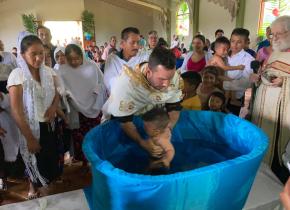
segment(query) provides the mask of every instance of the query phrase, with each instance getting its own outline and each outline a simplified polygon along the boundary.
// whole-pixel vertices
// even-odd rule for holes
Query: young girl
[[[207,106],[208,99],[211,93],[214,92],[222,92],[221,90],[216,87],[217,79],[218,75],[219,67],[211,66],[206,66],[208,67],[204,68],[202,75],[202,82],[197,89],[197,94],[201,100],[202,110],[205,110]]]
[[[229,112],[226,110],[226,99],[225,95],[221,92],[213,92],[210,96],[208,100],[208,110],[216,112],[220,112],[227,113]]]

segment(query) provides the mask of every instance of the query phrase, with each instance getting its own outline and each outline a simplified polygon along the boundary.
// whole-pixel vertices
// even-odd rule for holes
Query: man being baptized
[[[171,162],[174,156],[175,152],[173,145],[171,143],[171,131],[169,127],[169,123],[170,121],[169,116],[165,108],[156,107],[146,113],[142,117],[144,123],[144,127],[145,131],[149,137],[150,141],[157,146],[159,146],[163,149],[163,153],[161,154],[159,158],[155,158],[151,157],[150,160],[149,166],[147,170],[148,173],[153,175],[162,174],[167,174],[169,170]]]

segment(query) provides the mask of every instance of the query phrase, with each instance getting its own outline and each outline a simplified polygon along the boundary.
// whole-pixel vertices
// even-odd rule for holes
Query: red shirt
[[[200,72],[206,65],[206,61],[204,56],[202,59],[201,59],[197,62],[193,62],[191,58],[188,60],[187,65],[187,70],[188,68],[187,72],[188,71]]]

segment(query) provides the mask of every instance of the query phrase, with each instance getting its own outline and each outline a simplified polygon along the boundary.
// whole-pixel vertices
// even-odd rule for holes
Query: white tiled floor
[[[279,200],[279,194],[282,190],[283,186],[281,184],[271,171],[266,165],[261,165],[248,199],[246,204],[243,210],[281,210],[283,209]],[[39,199],[8,205],[0,207],[0,210],[89,210],[83,190],[76,190],[78,191],[73,191],[54,195],[43,197]]]

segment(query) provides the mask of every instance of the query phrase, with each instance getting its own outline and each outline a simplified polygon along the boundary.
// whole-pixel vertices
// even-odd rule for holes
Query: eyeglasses
[[[274,38],[275,37],[279,38],[285,34],[289,32],[290,31],[283,31],[285,32],[280,32],[273,34],[275,33],[271,33],[269,36],[270,38]]]

